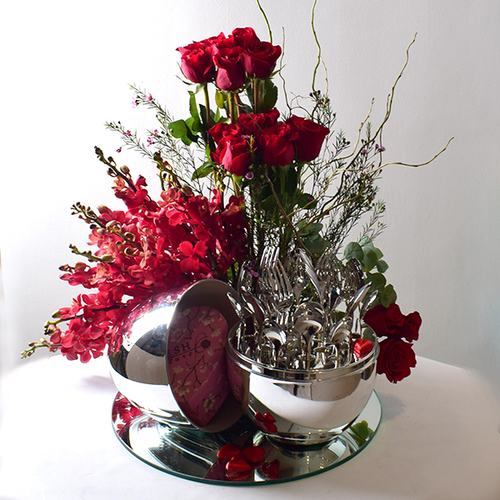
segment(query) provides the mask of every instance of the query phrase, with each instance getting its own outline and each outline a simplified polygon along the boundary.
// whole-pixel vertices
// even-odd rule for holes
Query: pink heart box
[[[167,349],[167,370],[171,388],[178,405],[187,418],[196,425],[202,427],[207,425],[220,408],[226,399],[230,391],[226,365],[225,348],[228,332],[228,327],[225,317],[217,310],[208,306],[192,306],[176,312],[169,329]]]

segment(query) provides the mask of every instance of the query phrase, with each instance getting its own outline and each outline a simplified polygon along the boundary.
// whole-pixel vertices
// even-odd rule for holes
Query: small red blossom
[[[135,182],[127,182],[121,178],[115,180],[115,193],[127,206],[127,211],[113,211],[103,206],[99,207],[99,224],[93,226],[88,243],[96,247],[94,254],[99,261],[86,264],[80,262],[72,266],[61,266],[64,274],[60,277],[72,285],[80,285],[96,292],[78,295],[69,307],[63,307],[54,314],[68,325],[65,331],[53,325],[47,329],[53,347],[69,359],[80,359],[83,363],[102,355],[106,348],[114,352],[121,344],[120,325],[134,307],[150,297],[171,288],[181,288],[199,280],[223,276],[234,263],[247,259],[247,224],[242,210],[243,198],[231,197],[227,206],[223,206],[221,194],[216,190],[212,200],[191,194],[186,194],[175,188],[163,192],[158,202],[151,199],[145,185],[145,180],[141,177]]]

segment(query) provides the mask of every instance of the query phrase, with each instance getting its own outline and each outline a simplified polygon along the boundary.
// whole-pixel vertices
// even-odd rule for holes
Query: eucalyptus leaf
[[[376,265],[377,269],[380,273],[384,273],[388,268],[389,267],[387,263],[385,261],[381,260],[379,260]]]
[[[381,290],[385,287],[386,283],[386,279],[384,275],[380,273],[366,273],[366,276],[367,282],[371,283],[371,287],[370,290],[373,291],[377,290]]]
[[[350,260],[354,258],[362,262],[364,257],[364,253],[362,247],[356,242],[351,242],[345,247],[344,252],[344,256],[346,260]]]
[[[383,290],[379,292],[378,298],[379,298],[381,304],[386,308],[393,303],[395,303],[397,299],[397,295],[392,285],[388,284]]]
[[[365,247],[363,247],[363,254],[362,265],[364,270],[368,271],[374,268],[378,260],[377,255],[375,251]]]

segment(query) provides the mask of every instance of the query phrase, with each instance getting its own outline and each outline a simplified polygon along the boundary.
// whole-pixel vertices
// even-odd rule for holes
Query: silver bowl
[[[187,412],[179,393],[171,384],[176,382],[173,368],[176,358],[187,354],[173,342],[175,334],[174,326],[188,308],[206,306],[216,309],[225,319],[229,331],[239,320],[229,296],[233,292],[231,287],[222,281],[214,280],[202,280],[184,290],[172,291],[155,296],[134,309],[122,326],[123,343],[118,352],[109,355],[111,366],[111,376],[118,391],[143,412],[164,423],[188,429],[200,429],[207,432],[219,432],[228,428],[237,421],[246,409],[231,393],[228,385],[227,392],[222,395],[224,401],[210,421],[200,423]],[[228,380],[225,366],[219,370],[221,377]],[[219,382],[211,379],[210,384],[217,388]],[[223,350],[220,362],[225,364],[225,354]]]
[[[228,368],[232,392],[239,401],[246,406],[256,426],[272,440],[285,445],[298,446],[320,445],[333,439],[353,423],[367,403],[373,391],[376,375],[376,362],[379,352],[379,345],[375,339],[372,351],[361,359],[344,367],[324,369],[303,370],[279,369],[255,361],[247,357],[236,349],[236,334],[241,326],[236,324],[230,332],[227,346]]]

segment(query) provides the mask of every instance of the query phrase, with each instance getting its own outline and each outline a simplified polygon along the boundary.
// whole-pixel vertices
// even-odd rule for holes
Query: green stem
[[[205,104],[206,118],[206,128],[207,126],[206,135],[206,141],[211,151],[215,149],[213,140],[209,132],[211,126],[210,103],[207,82],[203,86],[203,91]]]
[[[259,87],[260,87],[259,83],[260,83],[259,79],[255,78],[252,80],[254,107],[254,113],[257,114],[259,113]]]
[[[231,123],[236,123],[235,103],[234,93],[230,92],[228,96],[229,115]]]

